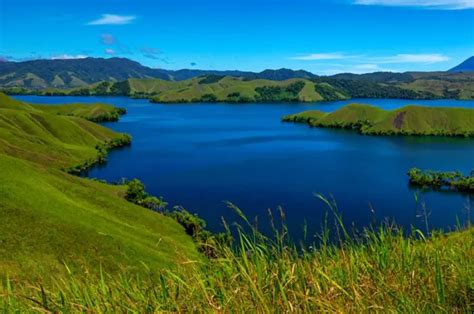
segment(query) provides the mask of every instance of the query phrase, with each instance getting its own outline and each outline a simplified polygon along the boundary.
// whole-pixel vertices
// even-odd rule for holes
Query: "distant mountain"
[[[300,70],[296,71],[288,69],[268,70],[259,73],[239,71],[196,70],[192,69],[174,70],[155,69],[144,66],[137,62],[124,58],[86,58],[82,59],[54,60],[36,60],[20,62],[0,62],[0,87],[21,87],[39,89],[52,87],[57,88],[66,88],[81,87],[103,81],[110,81],[114,82],[126,80],[130,78],[155,78],[173,81],[180,81],[200,76],[213,75],[245,77],[251,79],[285,80],[292,78],[313,78],[318,77],[310,72]]]
[[[360,74],[345,73],[337,74],[330,77],[336,79],[348,80],[359,81],[369,83],[395,83],[410,82],[414,80],[413,74],[410,72],[401,73],[387,72],[376,72],[372,73]]]
[[[453,68],[448,71],[451,72],[474,72],[474,56],[471,56],[471,57],[467,59],[460,64]]]

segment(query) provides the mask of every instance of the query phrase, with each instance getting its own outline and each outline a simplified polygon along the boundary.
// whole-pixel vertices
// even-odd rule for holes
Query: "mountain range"
[[[168,81],[182,81],[201,76],[214,75],[240,77],[251,80],[256,79],[262,79],[280,81],[297,78],[316,80],[322,77],[307,71],[286,69],[266,70],[259,72],[253,72],[233,70],[229,71],[188,69],[176,70],[157,69],[144,66],[137,62],[126,58],[89,58],[79,59],[53,60],[44,59],[18,62],[5,61],[0,63],[0,87],[22,87],[30,89],[59,88],[71,88],[84,87],[95,83],[104,81],[115,82],[124,81],[131,78],[146,79],[160,79]],[[395,73],[385,72],[377,72],[366,74],[357,74],[345,73],[323,78],[330,80],[333,79],[359,81],[367,83],[408,83],[414,81],[420,76],[429,76],[431,72],[420,73],[416,72]],[[453,69],[449,70],[450,73],[474,71],[474,57],[471,57]]]
[[[306,71],[296,71],[288,69],[272,70],[266,70],[259,73],[240,71],[197,70],[191,69],[174,70],[156,69],[144,66],[137,62],[126,58],[85,58],[81,59],[53,60],[35,60],[20,62],[0,62],[0,86],[5,87],[14,87],[14,86],[39,89],[51,87],[58,88],[68,88],[81,87],[103,81],[122,81],[132,78],[154,78],[171,81],[181,81],[200,76],[211,75],[233,76],[254,79],[285,80],[292,78],[314,78],[318,76]]]

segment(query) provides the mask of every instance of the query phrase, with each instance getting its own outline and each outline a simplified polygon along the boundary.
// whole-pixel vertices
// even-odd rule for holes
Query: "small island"
[[[283,117],[281,121],[288,122],[305,123],[313,127],[352,129],[364,134],[371,135],[405,135],[428,136],[451,136],[470,137],[474,136],[474,110],[465,108],[424,107],[412,105],[403,107],[395,110],[384,110],[374,106],[359,104],[350,104],[340,109],[330,113],[315,110],[307,111]]]
[[[440,172],[428,170],[429,171],[423,171],[417,168],[413,168],[408,171],[409,180],[410,184],[417,186],[423,187],[427,187],[437,189],[447,188],[452,190],[456,190],[461,192],[474,193],[474,169],[469,176],[465,176],[460,172],[456,171],[448,172]]]

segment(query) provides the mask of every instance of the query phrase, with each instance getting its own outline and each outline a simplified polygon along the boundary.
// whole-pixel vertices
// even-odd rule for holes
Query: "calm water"
[[[301,227],[306,220],[310,232],[317,231],[327,207],[312,194],[319,193],[334,197],[346,223],[364,226],[375,220],[389,219],[407,227],[412,225],[423,228],[423,219],[419,217],[421,204],[415,201],[416,190],[408,187],[406,172],[410,167],[429,168],[439,170],[460,170],[467,174],[474,168],[474,140],[457,138],[381,137],[363,136],[351,131],[310,128],[306,126],[280,122],[281,116],[309,109],[331,111],[355,100],[314,104],[247,104],[243,105],[211,104],[167,105],[151,104],[146,101],[117,97],[51,97],[23,96],[16,98],[37,103],[104,102],[127,108],[128,114],[116,123],[106,123],[108,127],[133,135],[133,146],[110,152],[107,164],[91,170],[89,176],[115,181],[123,177],[141,179],[151,193],[162,197],[173,205],[181,205],[205,218],[212,230],[221,230],[220,216],[231,222],[237,218],[223,203],[227,200],[237,205],[250,217],[259,216],[259,221],[266,220],[268,208],[284,207],[289,227],[295,237],[301,237]],[[466,221],[469,196],[452,192],[425,192],[419,194],[419,199],[426,203],[429,213],[429,223],[432,228],[450,228],[456,224],[456,219]],[[474,107],[474,101],[420,101],[364,99],[357,101],[391,109],[414,103],[433,106]]]

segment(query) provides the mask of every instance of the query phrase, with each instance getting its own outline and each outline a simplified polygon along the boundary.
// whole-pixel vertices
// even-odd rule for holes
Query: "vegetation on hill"
[[[208,101],[209,97],[201,97],[209,94],[216,101],[253,102],[263,98],[254,89],[259,88],[276,89],[298,81],[305,82],[304,91],[295,97],[290,95],[272,97],[270,101],[316,101],[361,98],[447,99],[474,99],[474,71],[432,72],[410,72],[402,73],[378,72],[358,75],[345,73],[329,76],[318,76],[305,71],[297,71],[286,69],[266,70],[259,73],[236,71],[226,71],[184,70],[172,71],[145,67],[136,62],[122,58],[99,59],[93,58],[87,58],[76,60],[38,60],[23,62],[0,62],[0,89],[9,94],[74,95],[118,95],[149,98],[162,102],[175,102]],[[240,97],[226,97],[238,93]]]
[[[201,70],[189,69],[175,70],[156,69],[144,66],[132,60],[124,58],[89,58],[80,59],[56,60],[35,60],[20,62],[0,62],[0,86],[7,88],[12,87],[17,87],[29,89],[35,89],[58,88],[63,89],[83,87],[105,81],[115,82],[124,81],[130,78],[153,78],[171,81],[180,81],[210,75],[242,77],[254,79],[285,80],[295,78],[313,78],[317,75],[302,70],[296,71],[287,69],[267,70],[260,72]]]
[[[90,104],[78,104],[56,105],[41,105],[29,104],[19,101],[13,99],[0,92],[0,108],[24,110],[35,112],[41,112],[58,115],[79,117],[94,122],[102,122],[117,121],[121,115],[127,114],[125,108],[120,108],[107,104],[100,103]]]
[[[470,193],[474,193],[474,171],[471,172],[470,176],[465,176],[460,172],[439,172],[428,170],[430,171],[423,171],[417,168],[413,168],[408,171],[409,180],[411,184],[423,187],[429,187],[437,189],[446,188]]]
[[[414,73],[409,75],[410,80],[401,75],[375,73],[361,76],[349,74],[343,74],[332,77],[322,77],[309,79],[293,79],[278,81],[216,75],[211,75],[180,81],[172,81],[157,79],[132,79],[116,82],[102,82],[71,89],[48,88],[37,90],[21,87],[2,88],[8,94],[68,95],[82,96],[95,95],[113,95],[149,98],[156,102],[196,102],[207,101],[208,97],[203,99],[202,95],[211,95],[217,102],[256,102],[268,99],[267,95],[261,95],[258,91],[269,92],[273,94],[269,101],[299,101],[306,102],[339,100],[353,98],[391,98],[414,99],[437,99],[441,98],[460,99],[474,99],[474,74],[464,73]],[[305,84],[300,92],[296,95],[286,95],[275,90],[291,85],[296,82],[301,82]]]
[[[282,118],[283,121],[292,122],[306,123],[311,126],[320,127],[354,129],[363,134],[378,135],[422,135],[445,136],[457,136],[470,137],[474,136],[474,110],[462,108],[425,107],[417,106],[407,106],[399,109],[387,111],[374,106],[355,104],[350,104],[336,111],[329,113],[314,110],[286,116]]]
[[[110,185],[70,175],[63,170],[88,161],[102,161],[108,148],[129,142],[129,136],[115,132],[79,117],[68,116],[78,108],[74,106],[57,106],[59,111],[49,112],[50,108],[17,101],[0,94],[0,217],[0,257],[1,281],[7,276],[14,279],[42,277],[46,279],[53,275],[66,274],[67,268],[74,273],[86,268],[90,271],[98,271],[99,267],[111,273],[126,269],[143,271],[142,262],[153,270],[174,265],[177,261],[195,256],[196,252],[195,246],[179,224],[173,220],[131,203],[125,200],[126,186]]]
[[[201,78],[178,82],[167,82],[152,80],[129,80],[132,87],[132,96],[138,96],[151,97],[151,102],[177,103],[182,102],[260,102],[318,101],[324,99],[316,92],[313,82],[306,80],[294,79],[283,81],[257,80],[248,80],[232,77],[214,77],[210,78]]]

